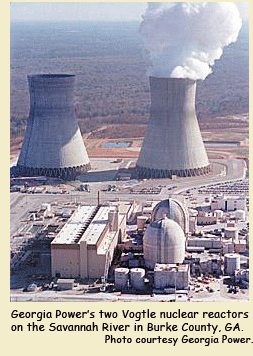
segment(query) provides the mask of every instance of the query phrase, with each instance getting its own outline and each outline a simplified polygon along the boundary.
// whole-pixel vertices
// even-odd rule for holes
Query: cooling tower
[[[90,167],[90,163],[74,113],[74,84],[75,76],[64,74],[47,74],[43,75],[34,75],[28,76],[29,89],[30,93],[30,111],[25,136],[17,165],[18,170],[20,175],[35,176],[41,175],[66,178],[72,178],[77,174],[87,171]]]
[[[137,163],[138,174],[140,178],[165,178],[173,175],[184,176],[190,176],[201,175],[209,172],[210,168],[208,159],[201,135],[195,111],[195,103],[196,81],[190,79],[180,78],[166,78],[150,77],[151,101],[151,106],[150,119],[145,137],[142,146]]]

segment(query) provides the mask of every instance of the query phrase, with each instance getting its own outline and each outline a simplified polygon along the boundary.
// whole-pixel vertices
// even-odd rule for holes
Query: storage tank
[[[235,240],[238,240],[238,229],[235,227],[226,227],[224,230],[224,237],[227,238],[232,238],[233,242]]]
[[[86,171],[90,168],[90,163],[75,115],[74,106],[74,84],[75,76],[67,74],[43,74],[39,75],[29,75],[28,78],[30,97],[30,111],[24,139],[18,161],[17,166],[18,175],[33,176],[45,176],[58,177],[72,179],[77,175]]]
[[[205,174],[210,171],[210,166],[201,135],[195,111],[195,103],[196,81],[188,78],[172,78],[150,77],[151,103],[150,118],[145,138],[144,138],[137,162],[137,170],[140,178],[161,178],[172,177],[173,175],[182,176],[196,176]]]
[[[236,210],[234,213],[236,219],[240,220],[245,221],[246,214],[244,210]]]
[[[118,289],[122,290],[126,289],[128,282],[129,269],[127,268],[122,268],[120,267],[115,269],[115,285],[116,289]]]
[[[173,220],[169,219],[166,217],[163,219],[158,221],[154,221],[150,223],[146,230],[144,234],[143,241],[143,246],[144,258],[146,267],[153,269],[156,263],[182,263],[184,259],[185,255],[185,236],[183,231],[179,224]]]
[[[233,253],[229,253],[231,254],[226,254],[224,257],[224,269],[225,275],[233,275],[235,271],[236,270],[240,269],[240,255]]]
[[[145,270],[141,268],[131,268],[130,273],[130,277],[132,288],[136,289],[137,290],[144,290],[145,288],[144,280],[145,274]]]

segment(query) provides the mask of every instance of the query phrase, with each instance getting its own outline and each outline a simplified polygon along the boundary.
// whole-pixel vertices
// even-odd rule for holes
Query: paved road
[[[11,302],[73,302],[168,302],[175,299],[175,294],[165,295],[136,295],[132,294],[110,293],[103,292],[88,294],[84,294],[79,292],[71,291],[61,292],[53,291],[23,292],[19,290],[11,290],[10,299]],[[230,296],[221,295],[220,291],[216,291],[204,297],[198,296],[188,299],[187,295],[177,294],[176,300],[182,302],[248,302],[249,299],[248,295],[238,297],[238,296],[234,298]]]

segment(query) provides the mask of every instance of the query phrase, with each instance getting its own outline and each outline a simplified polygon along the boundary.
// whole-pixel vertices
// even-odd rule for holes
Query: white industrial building
[[[223,195],[225,196],[216,197],[212,199],[211,204],[211,210],[213,211],[219,209],[225,211],[246,210],[246,198],[245,196],[241,196]]]
[[[99,278],[106,275],[112,261],[115,247],[124,234],[125,230],[127,213],[131,209],[131,205],[129,204],[122,208],[117,206],[79,206],[65,225],[51,243],[51,261],[52,275],[57,277],[66,278]]]
[[[154,285],[156,289],[173,288],[181,290],[186,289],[187,289],[189,284],[190,278],[190,266],[187,264],[175,265],[177,264],[158,264],[158,262],[155,266],[154,271]]]
[[[186,256],[185,263],[187,263],[190,265],[192,274],[211,274],[215,273],[220,274],[221,270],[221,265],[220,254],[207,252],[208,251],[205,251],[201,253],[190,253]]]
[[[197,224],[200,225],[210,225],[217,224],[218,219],[217,215],[210,212],[201,211],[201,209],[198,213],[197,220]]]
[[[221,249],[222,247],[222,242],[220,238],[210,237],[198,237],[196,238],[188,238],[187,243],[187,247],[204,247],[204,249]]]

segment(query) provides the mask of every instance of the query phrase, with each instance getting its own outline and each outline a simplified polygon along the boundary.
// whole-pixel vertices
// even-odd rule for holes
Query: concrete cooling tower
[[[76,175],[87,171],[90,167],[90,163],[74,113],[74,84],[75,76],[64,74],[45,74],[41,75],[32,75],[28,77],[30,96],[30,111],[25,136],[17,165],[19,175],[32,176],[44,175],[53,177],[72,178]]]
[[[151,106],[150,119],[145,137],[142,146],[137,163],[138,174],[140,178],[165,178],[173,175],[184,176],[193,176],[205,174],[210,171],[210,166],[201,135],[195,111],[195,103],[196,81],[190,79],[180,78],[166,78],[150,77],[151,101]]]

